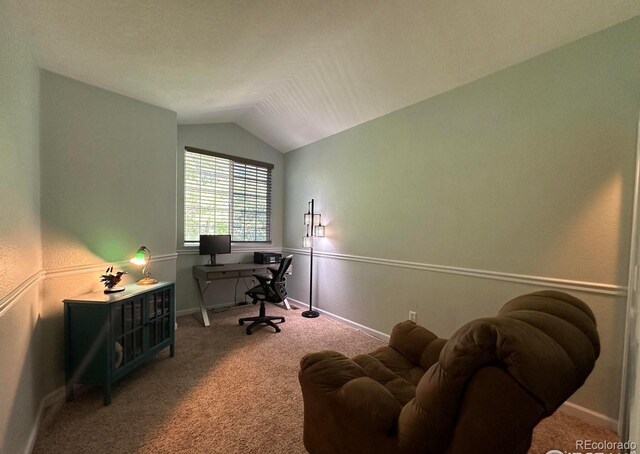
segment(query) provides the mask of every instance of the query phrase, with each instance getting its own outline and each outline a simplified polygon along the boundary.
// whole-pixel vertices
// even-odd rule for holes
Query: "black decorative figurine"
[[[115,287],[121,280],[123,275],[128,273],[125,271],[118,271],[114,276],[113,272],[113,268],[111,265],[105,272],[101,277],[100,281],[104,284],[105,288],[104,293],[114,293],[123,291],[126,289],[123,287]]]

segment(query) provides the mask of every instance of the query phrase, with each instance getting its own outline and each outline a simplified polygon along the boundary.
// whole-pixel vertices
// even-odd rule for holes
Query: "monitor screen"
[[[231,235],[200,235],[199,254],[202,255],[227,254],[231,252]]]

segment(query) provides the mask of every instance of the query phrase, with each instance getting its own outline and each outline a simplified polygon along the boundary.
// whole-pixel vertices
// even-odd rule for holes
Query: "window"
[[[271,242],[271,176],[272,164],[260,162],[189,147],[185,147],[184,226],[184,246],[198,244],[200,234],[230,234],[233,242]]]

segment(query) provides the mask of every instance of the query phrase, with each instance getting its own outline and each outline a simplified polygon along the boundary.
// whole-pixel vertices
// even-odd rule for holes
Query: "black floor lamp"
[[[313,310],[312,300],[313,290],[312,286],[313,282],[313,237],[325,237],[325,228],[321,222],[321,215],[314,212],[314,199],[311,199],[308,205],[308,211],[304,216],[304,224],[306,228],[306,234],[303,238],[303,247],[310,248],[310,272],[309,295],[309,310],[302,312],[301,316],[308,318],[314,318],[320,315],[318,311]]]

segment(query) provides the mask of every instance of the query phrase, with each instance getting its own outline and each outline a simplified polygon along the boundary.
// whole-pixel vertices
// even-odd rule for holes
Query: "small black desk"
[[[238,264],[226,264],[214,266],[197,265],[193,267],[193,276],[198,283],[200,296],[199,300],[201,320],[196,316],[203,324],[206,327],[210,326],[207,310],[204,300],[204,293],[209,284],[213,281],[221,279],[235,279],[245,277],[251,277],[255,274],[268,274],[268,268],[278,267],[278,264],[236,263]],[[289,310],[290,306],[286,297],[283,303],[285,308]],[[292,267],[289,267],[287,274],[291,274]]]

